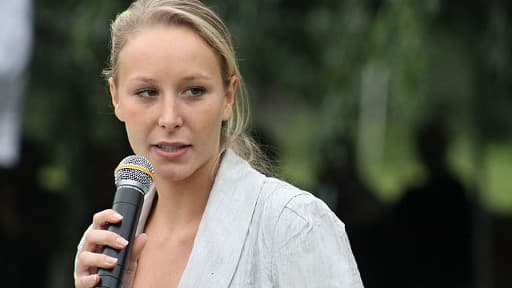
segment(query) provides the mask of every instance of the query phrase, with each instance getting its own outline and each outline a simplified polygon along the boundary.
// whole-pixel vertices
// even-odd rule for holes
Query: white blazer
[[[179,285],[180,288],[199,287],[319,287],[358,288],[363,286],[343,224],[327,206],[324,202],[312,195],[280,180],[262,175],[232,151],[227,149],[222,160],[194,241],[193,248]],[[143,231],[156,192],[154,188],[147,193],[136,233]]]

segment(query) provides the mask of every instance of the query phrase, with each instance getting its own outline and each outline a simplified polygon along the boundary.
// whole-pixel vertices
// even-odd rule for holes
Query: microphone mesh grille
[[[154,173],[154,169],[149,161],[145,158],[139,155],[131,155],[124,158],[119,164],[114,173],[116,187],[121,180],[129,180],[138,182],[144,186],[149,189],[152,184],[152,178]]]

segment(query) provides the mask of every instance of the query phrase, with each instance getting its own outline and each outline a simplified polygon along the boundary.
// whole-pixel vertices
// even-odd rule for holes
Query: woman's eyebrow
[[[137,75],[137,76],[132,77],[128,78],[128,81],[134,81],[148,83],[152,83],[156,82],[156,80],[150,77],[142,76]]]
[[[208,81],[213,79],[213,77],[203,73],[193,73],[195,74],[191,74],[184,76],[179,80],[183,81],[205,80]],[[140,75],[136,75],[132,77],[129,77],[127,80],[131,82],[133,81],[138,82],[144,83],[148,83],[150,84],[158,82],[157,80],[151,77],[144,76]]]

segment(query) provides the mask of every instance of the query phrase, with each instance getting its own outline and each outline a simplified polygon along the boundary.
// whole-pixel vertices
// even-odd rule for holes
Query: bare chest
[[[177,287],[187,264],[193,245],[193,240],[181,241],[153,241],[148,236],[148,240],[140,256],[134,281],[134,288],[154,287],[155,288],[172,288]]]

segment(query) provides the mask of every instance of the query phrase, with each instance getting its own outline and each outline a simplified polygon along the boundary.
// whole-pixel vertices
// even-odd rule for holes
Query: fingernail
[[[95,275],[92,277],[92,285],[94,285],[98,283],[99,281],[99,277],[101,277],[97,274],[93,274]]]
[[[128,241],[121,237],[117,237],[119,238],[116,238],[116,244],[117,242],[120,246],[125,247],[128,243]]]
[[[115,213],[114,216],[116,219],[121,220],[123,219],[123,216],[121,214],[117,213]]]
[[[115,264],[117,263],[117,259],[109,256],[106,257],[106,262],[110,264]]]

